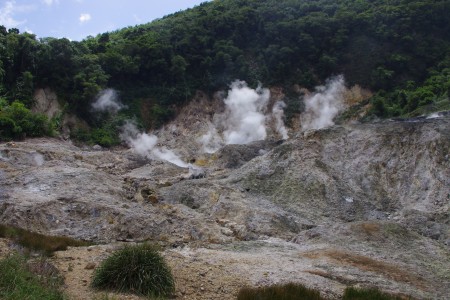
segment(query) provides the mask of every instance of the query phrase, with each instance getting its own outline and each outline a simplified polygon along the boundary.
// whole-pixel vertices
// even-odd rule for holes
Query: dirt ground
[[[276,240],[258,242],[211,246],[207,248],[184,247],[163,250],[163,255],[171,268],[175,279],[176,289],[172,299],[206,300],[211,299],[235,299],[240,288],[247,286],[264,286],[280,283],[299,282],[311,288],[321,289],[321,295],[331,299],[339,299],[347,285],[369,284],[364,274],[371,274],[370,283],[384,284],[395,283],[396,295],[407,295],[411,288],[425,292],[430,289],[429,284],[425,279],[413,275],[406,269],[364,256],[332,248],[302,246],[286,243]],[[64,275],[64,289],[69,299],[73,300],[84,299],[146,299],[132,294],[120,294],[93,290],[90,285],[95,268],[113,252],[121,247],[123,242],[105,245],[71,248],[65,251],[58,251],[49,260]],[[8,240],[0,239],[0,259],[14,250]]]
[[[175,251],[165,251],[165,257],[169,265],[172,269],[176,284],[176,291],[173,299],[180,299],[204,300],[209,299],[235,299],[240,288],[246,284],[245,279],[235,277],[221,265],[213,265],[195,258],[187,258]],[[99,299],[127,299],[134,300],[146,298],[130,294],[120,294],[108,292],[96,291],[89,287],[95,269],[100,263],[104,259],[110,255],[113,251],[121,246],[121,244],[115,244],[113,245],[99,245],[86,247],[70,248],[68,250],[56,252],[54,256],[50,259],[51,263],[56,266],[64,277],[64,289],[70,300]],[[13,252],[9,241],[5,239],[0,239],[0,259]]]
[[[172,268],[176,283],[175,299],[196,299],[200,300],[213,299],[235,299],[237,293],[239,289],[243,284],[243,280],[234,277],[219,266],[215,265],[207,264],[199,260],[191,259],[186,260],[186,258],[176,252],[166,251],[165,257],[170,267]],[[115,245],[103,245],[75,248],[71,248],[66,251],[57,252],[52,261],[57,268],[61,271],[65,278],[66,291],[71,299],[105,299],[106,292],[97,292],[89,287],[95,267],[113,251],[121,245],[119,244]],[[133,295],[125,295],[110,293],[107,295],[112,299],[146,299]]]

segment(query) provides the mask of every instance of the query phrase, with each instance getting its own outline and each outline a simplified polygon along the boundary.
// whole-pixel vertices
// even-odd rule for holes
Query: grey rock
[[[261,277],[263,265],[252,260],[257,258],[272,266],[270,282],[288,280],[294,272],[299,279],[324,288],[326,295],[340,295],[344,284],[374,285],[387,290],[409,294],[422,298],[444,299],[449,288],[450,250],[450,225],[449,210],[450,162],[447,158],[450,147],[450,116],[434,119],[421,119],[413,122],[397,121],[338,126],[301,134],[283,143],[259,142],[244,146],[229,145],[218,152],[202,166],[208,177],[185,181],[190,171],[170,164],[141,158],[127,149],[97,151],[79,148],[69,142],[53,139],[32,139],[12,144],[0,144],[1,161],[0,186],[0,223],[9,224],[52,235],[63,235],[98,242],[156,240],[182,249],[184,245],[196,247],[200,256],[210,252],[219,253],[210,261],[227,265],[227,259],[245,256],[252,267],[230,265],[230,272],[238,270],[252,278],[254,283],[267,281],[267,277]],[[392,277],[381,268],[370,269],[361,262],[369,262],[376,266],[395,265],[417,280],[407,282],[400,276]],[[36,153],[43,155],[44,163],[38,165],[32,157]],[[347,266],[339,265],[345,255],[353,258]],[[307,272],[318,269],[316,275]]]

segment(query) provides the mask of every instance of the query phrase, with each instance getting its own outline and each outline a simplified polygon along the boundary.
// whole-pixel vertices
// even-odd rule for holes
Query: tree
[[[185,59],[181,56],[180,55],[176,55],[172,57],[171,62],[171,68],[170,70],[173,76],[178,79],[184,78],[184,77],[188,64]]]
[[[0,139],[7,140],[28,137],[35,137],[49,135],[53,132],[46,116],[41,114],[33,114],[30,110],[26,108],[24,104],[18,101],[14,101],[11,105],[3,105],[0,109]]]

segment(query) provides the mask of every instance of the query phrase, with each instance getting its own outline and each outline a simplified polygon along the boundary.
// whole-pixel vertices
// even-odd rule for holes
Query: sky
[[[38,38],[49,37],[61,38],[65,37],[71,40],[81,40],[90,35],[94,36],[98,34],[130,26],[146,23],[163,16],[193,7],[208,0],[83,0],[0,0],[0,24],[8,28],[16,28],[23,32],[34,33]]]

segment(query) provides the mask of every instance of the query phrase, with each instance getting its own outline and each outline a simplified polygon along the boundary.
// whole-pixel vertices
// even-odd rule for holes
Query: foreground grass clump
[[[319,291],[312,289],[307,288],[300,284],[296,283],[290,283],[283,285],[275,285],[266,287],[254,288],[242,288],[239,292],[237,299],[240,300],[306,300],[325,300],[320,295]]]
[[[88,242],[72,239],[72,238],[56,236],[49,236],[37,233],[32,232],[19,228],[0,224],[0,238],[7,238],[11,239],[16,243],[26,248],[37,251],[41,251],[46,255],[50,255],[56,251],[66,250],[70,246],[86,246],[90,244]]]
[[[351,287],[349,287],[345,289],[344,294],[342,299],[345,300],[399,300],[412,299],[398,296],[396,296],[381,292],[380,290],[373,288],[368,288],[370,289],[365,288],[359,289]]]
[[[146,244],[127,246],[117,251],[104,261],[95,272],[93,277],[92,286],[99,289],[107,289],[122,292],[129,292],[147,296],[165,297],[171,295],[174,291],[175,286],[173,277],[170,269],[163,258],[153,246]]]
[[[59,300],[65,299],[64,295],[60,290],[62,279],[56,274],[48,270],[51,270],[45,262],[38,262],[31,265],[25,260],[25,258],[18,255],[14,255],[9,257],[5,258],[0,261],[0,299],[9,300],[17,300],[21,299],[36,300],[44,299],[47,300]]]

